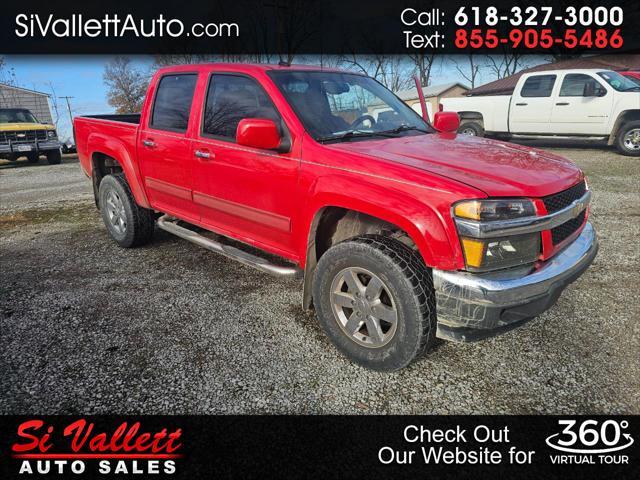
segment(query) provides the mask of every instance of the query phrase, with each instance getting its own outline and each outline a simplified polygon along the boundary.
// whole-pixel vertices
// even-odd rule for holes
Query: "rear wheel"
[[[620,129],[616,138],[616,146],[619,152],[628,156],[640,156],[640,121],[634,121],[624,124]]]
[[[48,163],[52,165],[61,163],[62,159],[61,153],[59,149],[55,150],[53,150],[46,153]]]
[[[155,219],[153,211],[141,207],[135,202],[129,186],[123,174],[108,175],[102,179],[99,189],[99,204],[104,223],[111,237],[121,246],[126,248],[140,246],[150,242],[153,236],[155,224]]]
[[[378,235],[365,235],[342,242],[329,249],[320,259],[314,278],[314,301],[322,328],[339,350],[354,362],[371,369],[385,371],[397,370],[406,366],[425,352],[434,341],[436,327],[435,300],[431,274],[418,253],[396,240]]]
[[[37,163],[39,160],[39,154],[37,153],[31,153],[27,154],[27,161],[30,163]]]
[[[473,136],[484,137],[484,131],[483,127],[479,123],[473,122],[468,122],[463,124],[459,127],[458,132],[459,134]]]

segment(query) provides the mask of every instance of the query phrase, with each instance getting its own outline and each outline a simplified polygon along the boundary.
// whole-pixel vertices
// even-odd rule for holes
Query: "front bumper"
[[[47,140],[47,141],[16,143],[4,143],[0,144],[0,153],[21,155],[35,152],[48,151],[60,149],[60,143],[56,140]]]
[[[593,261],[598,251],[598,241],[593,227],[588,222],[579,236],[565,249],[532,272],[530,268],[524,270],[510,270],[488,274],[476,274],[454,271],[433,270],[433,279],[436,295],[438,324],[436,336],[448,340],[466,342],[481,340],[513,329],[545,311],[554,305],[564,288],[577,279]]]

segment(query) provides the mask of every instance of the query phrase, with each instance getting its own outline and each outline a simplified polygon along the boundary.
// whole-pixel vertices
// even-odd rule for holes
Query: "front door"
[[[202,124],[193,142],[194,172],[194,203],[198,206],[203,224],[215,230],[290,258],[296,250],[292,237],[292,219],[296,208],[299,159],[292,152],[280,152],[240,146],[235,143],[237,124],[244,118],[265,118],[275,120],[280,126],[281,134],[287,136],[287,129],[279,113],[268,95],[255,79],[248,76],[221,73],[211,75],[203,107]]]
[[[161,77],[157,85],[153,103],[144,128],[139,133],[137,151],[148,197],[152,206],[160,211],[173,214],[186,219],[197,220],[199,216],[192,199],[192,180],[191,141],[187,136],[193,97],[198,74],[172,74]]]
[[[556,80],[556,75],[548,74],[542,74],[540,75],[533,75],[527,78],[519,91],[514,92],[511,101],[509,116],[509,125],[511,133],[522,134],[545,134],[550,132],[550,120],[553,103],[552,93]]]
[[[563,78],[559,93],[555,100],[551,120],[551,132],[561,134],[581,134],[602,135],[606,134],[612,108],[613,96],[600,82],[590,75],[584,74],[566,74]],[[586,88],[590,86],[593,94],[585,97]]]

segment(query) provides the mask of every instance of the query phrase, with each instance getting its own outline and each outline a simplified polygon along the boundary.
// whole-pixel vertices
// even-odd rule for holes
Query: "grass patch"
[[[95,221],[97,217],[98,213],[93,203],[81,203],[79,204],[61,204],[56,207],[38,208],[29,209],[5,214],[0,214],[0,230],[5,231],[12,230],[29,225],[39,225],[56,222],[60,223],[85,224]]]

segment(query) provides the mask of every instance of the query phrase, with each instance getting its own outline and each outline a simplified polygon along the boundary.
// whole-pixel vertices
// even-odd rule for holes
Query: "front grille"
[[[586,212],[586,208],[576,217],[551,230],[553,244],[556,245],[560,243],[569,237],[578,230],[583,223],[585,218]]]
[[[25,131],[10,131],[0,132],[0,143],[6,143],[10,142],[15,144],[24,143],[31,143],[37,140],[47,140],[47,131],[43,130],[29,130]]]
[[[542,198],[542,200],[548,212],[549,213],[553,213],[566,207],[576,200],[582,197],[586,192],[586,185],[584,180],[570,188],[559,193]]]

